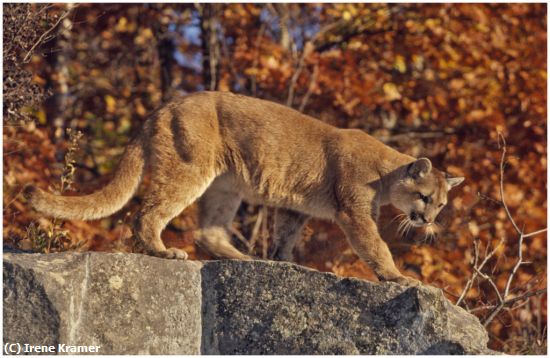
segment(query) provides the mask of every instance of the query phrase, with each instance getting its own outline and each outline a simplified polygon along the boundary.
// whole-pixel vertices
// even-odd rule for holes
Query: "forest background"
[[[451,192],[449,203],[438,219],[441,229],[436,240],[424,243],[421,231],[398,235],[395,209],[384,208],[380,228],[402,272],[444,290],[448,298],[478,316],[490,333],[491,347],[508,353],[545,354],[546,346],[547,223],[547,105],[547,9],[545,4],[149,4],[3,4],[3,229],[4,245],[42,252],[69,250],[133,251],[130,226],[148,178],[134,199],[123,210],[112,217],[91,222],[49,220],[30,209],[21,193],[24,184],[35,183],[56,193],[73,194],[91,193],[107,182],[132,131],[137,131],[150,112],[173,96],[204,90],[231,91],[283,103],[338,127],[361,129],[408,155],[430,157],[436,167],[467,180]],[[371,270],[354,255],[340,230],[332,223],[311,219],[295,252],[296,263],[340,275],[376,280]],[[233,225],[234,237],[241,249],[265,258],[273,226],[273,209],[243,204]],[[193,244],[192,230],[197,228],[196,207],[187,208],[162,234],[166,245],[184,248],[193,260],[210,258]]]

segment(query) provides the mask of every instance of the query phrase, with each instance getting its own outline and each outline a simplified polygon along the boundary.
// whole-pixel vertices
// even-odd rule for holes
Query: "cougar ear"
[[[410,164],[409,165],[407,169],[407,173],[414,179],[422,178],[429,174],[432,168],[432,165],[429,159],[425,158],[420,158]]]
[[[464,181],[465,178],[463,177],[454,177],[452,178],[446,178],[446,181],[448,186],[448,190],[460,184]]]

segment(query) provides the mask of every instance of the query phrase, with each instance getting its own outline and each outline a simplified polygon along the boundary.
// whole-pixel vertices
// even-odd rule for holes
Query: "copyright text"
[[[61,344],[53,345],[33,345],[25,343],[11,343],[7,342],[9,343],[4,343],[4,354],[8,355],[11,354],[28,354],[49,353],[53,354],[58,353],[99,353],[101,346],[91,345],[88,346],[84,345],[81,346]]]

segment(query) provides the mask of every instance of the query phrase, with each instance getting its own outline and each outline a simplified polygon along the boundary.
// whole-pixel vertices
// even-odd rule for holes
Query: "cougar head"
[[[428,227],[433,225],[437,216],[441,210],[447,203],[447,194],[450,189],[460,184],[465,179],[462,177],[449,178],[442,172],[433,168],[429,159],[425,158],[420,158],[408,165],[403,172],[402,176],[390,189],[390,203],[403,212],[406,217],[404,221],[408,227],[412,226],[417,227]]]

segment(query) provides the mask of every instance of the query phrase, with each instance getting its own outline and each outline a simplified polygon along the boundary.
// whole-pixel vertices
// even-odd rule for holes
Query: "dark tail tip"
[[[38,189],[33,185],[26,185],[24,189],[23,190],[23,195],[27,200],[31,200],[31,199],[35,192],[37,192]]]

